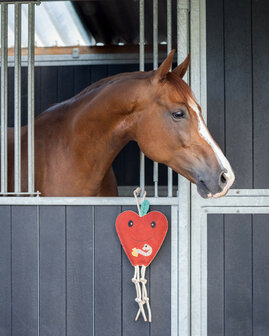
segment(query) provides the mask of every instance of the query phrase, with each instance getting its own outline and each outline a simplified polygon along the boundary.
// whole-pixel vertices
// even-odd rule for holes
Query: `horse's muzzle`
[[[220,197],[225,195],[231,186],[234,180],[234,174],[231,181],[226,169],[222,169],[219,173],[214,176],[210,176],[205,174],[201,174],[197,179],[197,188],[198,192],[203,198]]]

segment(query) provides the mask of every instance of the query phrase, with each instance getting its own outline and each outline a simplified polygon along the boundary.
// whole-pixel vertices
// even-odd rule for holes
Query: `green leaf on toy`
[[[147,214],[149,210],[150,205],[148,200],[144,200],[141,205],[140,209],[141,213],[141,216],[143,216]]]

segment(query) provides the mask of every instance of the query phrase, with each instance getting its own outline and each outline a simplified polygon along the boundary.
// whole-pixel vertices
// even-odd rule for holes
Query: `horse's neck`
[[[111,92],[106,94],[101,94],[88,102],[85,96],[85,102],[80,104],[80,110],[74,112],[75,125],[72,140],[76,152],[80,155],[83,148],[83,163],[79,162],[76,163],[80,165],[84,164],[83,169],[87,170],[91,177],[96,183],[100,183],[110,168],[115,158],[120,151],[133,137],[132,130],[134,116],[130,117],[129,111],[130,105],[127,98],[123,103],[119,94],[116,99],[117,92]],[[79,155],[76,159],[82,161]]]

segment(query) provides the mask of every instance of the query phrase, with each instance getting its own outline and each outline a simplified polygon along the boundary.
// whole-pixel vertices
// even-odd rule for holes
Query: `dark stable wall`
[[[132,282],[134,270],[122,249],[115,228],[115,220],[119,213],[128,209],[136,210],[134,206],[17,206],[0,206],[0,311],[0,336],[36,336],[40,330],[40,336],[68,335],[73,336],[162,336],[171,334],[171,236],[169,231],[157,257],[146,270],[147,286],[152,312],[152,323],[146,323],[141,318],[136,322],[134,321],[138,308],[134,284]],[[150,210],[158,210],[163,212],[171,223],[171,208],[167,206],[152,206]]]
[[[235,171],[236,180],[233,188],[269,188],[269,61],[269,2],[265,0],[207,0],[207,62],[208,126],[214,137],[226,154]],[[269,336],[269,247],[269,215],[210,215],[208,223],[208,336]]]
[[[139,67],[138,64],[112,64],[110,65],[87,65],[65,66],[48,66],[35,68],[35,115],[38,115],[52,105],[70,98],[91,84],[103,78],[124,72],[138,71]],[[136,142],[132,141],[119,153],[113,165],[118,184],[121,186],[134,186],[139,185],[139,149]],[[14,118],[14,68],[10,67],[8,73],[8,125],[13,128]],[[27,125],[27,68],[22,68],[22,125]],[[146,185],[153,185],[153,164],[151,160],[146,159],[145,170],[145,177]],[[167,167],[159,164],[159,185],[167,185]],[[152,70],[152,64],[145,64],[145,70]],[[177,184],[176,174],[174,172],[174,185]]]

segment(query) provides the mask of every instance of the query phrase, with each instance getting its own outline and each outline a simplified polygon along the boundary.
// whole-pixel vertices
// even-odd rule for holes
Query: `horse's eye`
[[[156,225],[155,221],[152,221],[151,223],[151,227],[154,228],[156,227]]]
[[[131,219],[128,223],[128,226],[131,227],[132,227],[134,223],[133,222]]]
[[[178,120],[184,118],[185,116],[185,112],[183,110],[179,110],[179,111],[174,112],[173,111],[172,116],[174,120]]]

